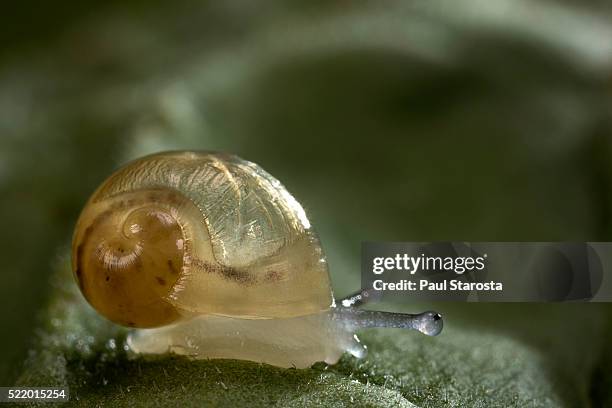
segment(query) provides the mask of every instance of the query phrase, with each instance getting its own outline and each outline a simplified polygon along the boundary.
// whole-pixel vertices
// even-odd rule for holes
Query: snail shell
[[[230,154],[183,152],[168,152],[145,157],[130,163],[109,177],[90,198],[78,221],[73,241],[73,271],[85,298],[106,318],[122,325],[141,328],[162,326],[192,315],[217,315],[247,318],[289,318],[320,312],[329,308],[333,301],[326,261],[318,240],[301,206],[278,181],[258,166]]]

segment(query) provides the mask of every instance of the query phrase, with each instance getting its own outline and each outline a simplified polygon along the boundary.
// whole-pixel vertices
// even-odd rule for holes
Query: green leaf
[[[593,305],[443,305],[447,323],[442,335],[432,339],[414,332],[395,330],[370,330],[362,332],[362,339],[371,350],[364,361],[347,356],[334,366],[318,363],[308,370],[284,369],[253,362],[229,360],[195,360],[171,355],[153,356],[135,356],[125,346],[126,330],[102,319],[85,303],[72,280],[67,264],[63,261],[53,279],[54,295],[41,320],[44,324],[36,333],[36,338],[17,385],[27,386],[54,385],[70,386],[72,405],[148,406],[153,402],[159,406],[334,406],[433,406],[540,407],[587,404],[589,399],[588,373],[600,364],[599,355],[604,348],[609,308]],[[591,339],[588,349],[581,348],[586,339]]]

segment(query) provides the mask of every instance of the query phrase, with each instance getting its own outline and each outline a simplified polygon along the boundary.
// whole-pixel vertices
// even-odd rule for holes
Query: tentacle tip
[[[413,327],[423,334],[430,336],[436,336],[442,332],[443,326],[443,319],[441,314],[437,312],[433,311],[427,311],[416,316],[415,322]]]

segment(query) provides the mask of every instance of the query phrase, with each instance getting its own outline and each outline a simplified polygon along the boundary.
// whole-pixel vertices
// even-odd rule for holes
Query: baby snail
[[[172,353],[201,358],[225,358],[249,360],[284,367],[305,368],[321,360],[333,365],[346,350],[356,357],[365,356],[365,349],[354,334],[355,329],[367,327],[392,327],[414,329],[429,335],[437,335],[442,328],[441,316],[433,311],[414,315],[358,309],[369,297],[367,292],[358,293],[336,304],[332,292],[326,259],[317,236],[302,207],[280,182],[257,165],[230,154],[186,151],[158,153],[132,161],[111,175],[91,196],[77,222],[72,245],[72,267],[75,278],[84,297],[101,315],[120,325],[135,328],[128,336],[128,346],[137,353]]]

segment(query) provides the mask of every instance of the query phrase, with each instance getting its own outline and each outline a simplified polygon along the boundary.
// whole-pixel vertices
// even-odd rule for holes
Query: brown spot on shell
[[[226,279],[245,285],[251,285],[256,283],[257,279],[253,275],[248,272],[231,267],[218,264],[214,264],[198,259],[193,259],[193,266],[204,270],[209,273],[215,273],[220,275]]]
[[[284,276],[281,272],[273,270],[268,270],[265,276],[266,283],[267,282],[275,282],[283,280]]]
[[[157,276],[156,275],[156,279],[159,284],[163,286],[166,285],[166,280],[161,277]]]

